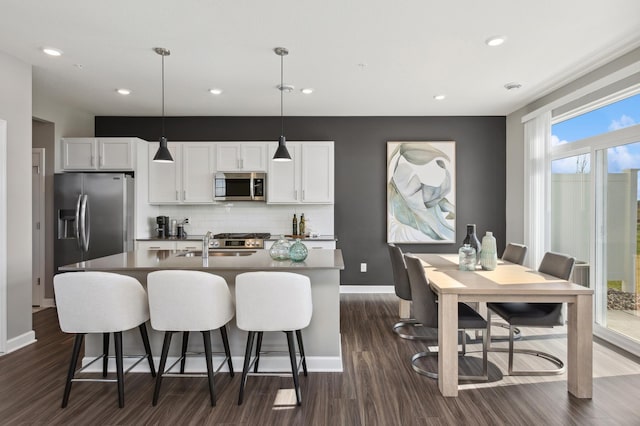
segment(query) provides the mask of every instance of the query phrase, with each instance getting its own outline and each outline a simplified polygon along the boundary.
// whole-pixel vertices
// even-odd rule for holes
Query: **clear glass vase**
[[[296,239],[294,243],[291,246],[289,250],[289,256],[292,261],[296,262],[300,262],[305,260],[308,254],[308,250],[306,246],[302,243],[300,239]]]
[[[459,271],[474,271],[476,268],[476,249],[469,244],[464,244],[459,250]]]
[[[271,246],[269,253],[272,259],[277,260],[289,260],[289,252],[291,245],[288,240],[285,239],[284,236],[280,236],[280,239]]]

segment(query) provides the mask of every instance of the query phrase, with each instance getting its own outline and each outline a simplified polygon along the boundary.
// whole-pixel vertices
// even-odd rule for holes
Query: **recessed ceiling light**
[[[505,89],[510,90],[516,90],[522,87],[523,86],[519,83],[515,82],[511,82],[504,85]]]
[[[124,88],[120,88],[116,90],[117,92],[118,93],[122,95],[129,95],[131,92],[131,90]]]
[[[301,89],[301,91],[303,94],[310,94],[314,92],[314,89],[312,88],[305,88]]]
[[[42,50],[46,55],[57,57],[62,55],[62,51],[61,50],[49,47],[42,48]]]
[[[506,37],[502,36],[494,36],[489,38],[484,42],[489,46],[494,47],[499,46],[505,42],[506,41]]]
[[[218,88],[211,88],[213,89],[209,89],[209,92],[214,95],[219,95],[223,93],[223,90]]]
[[[433,96],[434,99],[439,101],[440,100],[444,100],[446,97],[446,95],[442,94],[437,95]]]

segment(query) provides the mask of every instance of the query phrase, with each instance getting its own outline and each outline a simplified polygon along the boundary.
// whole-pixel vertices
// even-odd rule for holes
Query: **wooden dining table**
[[[552,303],[563,302],[568,304],[567,333],[567,373],[568,391],[577,398],[592,398],[593,376],[592,370],[593,348],[592,332],[593,324],[593,290],[583,286],[529,269],[523,266],[499,260],[497,268],[492,271],[484,271],[479,268],[475,271],[458,271],[458,254],[410,254],[421,259],[425,268],[426,275],[432,288],[438,294],[438,345],[439,349],[438,366],[438,386],[443,396],[455,398],[458,394],[458,302],[533,302]]]

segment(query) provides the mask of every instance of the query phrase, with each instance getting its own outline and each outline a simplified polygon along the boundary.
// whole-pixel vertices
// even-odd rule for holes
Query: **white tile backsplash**
[[[209,231],[214,233],[229,232],[268,232],[273,235],[286,234],[291,234],[293,213],[296,213],[299,222],[300,214],[304,212],[307,232],[317,232],[323,235],[334,235],[334,205],[271,205],[255,202],[231,202],[226,204],[206,205],[177,205],[157,206],[158,210],[157,215],[165,215],[180,221],[187,217],[191,220],[185,227],[186,232],[191,235],[202,235]],[[155,222],[155,217],[149,218],[151,222]]]

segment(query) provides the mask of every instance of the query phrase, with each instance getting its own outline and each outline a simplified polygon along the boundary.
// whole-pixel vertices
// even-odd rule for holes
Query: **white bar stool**
[[[298,373],[301,363],[305,377],[307,374],[307,369],[301,330],[309,325],[312,315],[312,303],[310,279],[306,276],[287,272],[249,272],[236,275],[236,322],[239,329],[248,331],[248,335],[238,405],[242,405],[244,389],[248,375],[259,375],[258,366],[261,354],[262,334],[266,331],[284,331],[287,338],[292,373],[295,389],[297,405],[301,405],[301,396],[299,384]],[[294,330],[296,334],[300,356],[300,364],[297,363],[293,334]],[[256,334],[258,335],[255,357],[251,362],[251,354]],[[250,373],[251,366],[255,367],[254,372]]]
[[[164,340],[153,399],[153,406],[157,404],[163,377],[208,377],[211,405],[215,407],[214,376],[227,361],[232,378],[234,374],[227,334],[226,325],[234,316],[234,307],[232,297],[226,282],[222,277],[201,271],[175,270],[149,272],[147,278],[151,323],[153,329],[165,332]],[[184,374],[185,356],[194,354],[187,352],[188,335],[189,331],[200,331],[203,336],[207,374]],[[213,367],[210,330],[220,329],[226,357],[214,371]],[[174,332],[183,332],[182,353],[180,358],[165,370],[167,358],[172,336]],[[180,374],[167,373],[179,362],[181,362]]]
[[[131,277],[108,272],[71,272],[54,275],[54,290],[59,321],[62,332],[76,334],[62,402],[62,408],[67,406],[73,381],[86,381],[117,382],[119,407],[124,407],[124,374],[147,357],[152,376],[156,376],[145,323],[149,318],[147,296],[140,282]],[[123,365],[122,331],[130,330],[139,327],[146,353],[140,356],[129,356],[138,360],[124,372]],[[88,333],[102,333],[104,346],[102,354],[80,369],[75,369],[84,337]],[[80,373],[99,359],[103,359],[103,379],[75,378],[76,374]],[[106,379],[108,365],[109,333],[114,333],[116,370],[117,379]]]

